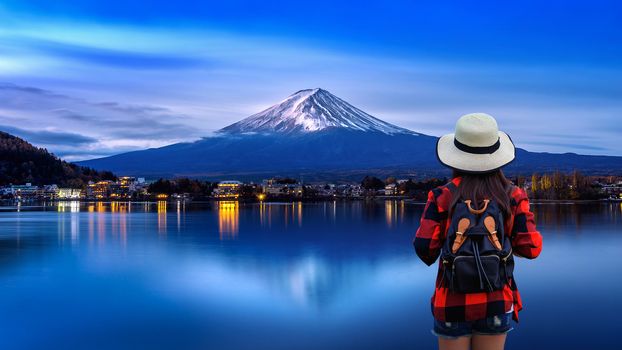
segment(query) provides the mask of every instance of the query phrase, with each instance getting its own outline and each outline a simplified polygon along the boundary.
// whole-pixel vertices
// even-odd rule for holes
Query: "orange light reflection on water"
[[[218,203],[218,216],[219,234],[220,240],[231,239],[236,239],[239,231],[239,206],[238,202],[234,201],[223,201]]]
[[[386,200],[385,203],[385,215],[387,227],[390,228],[393,226],[394,221],[396,213],[396,207],[395,209],[396,202],[391,200]]]
[[[166,234],[167,226],[167,202],[165,201],[158,201],[157,204],[157,211],[158,233],[160,234]]]

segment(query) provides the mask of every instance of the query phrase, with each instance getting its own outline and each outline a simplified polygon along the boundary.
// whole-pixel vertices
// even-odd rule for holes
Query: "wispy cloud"
[[[137,51],[104,48],[68,43],[51,40],[18,36],[15,36],[4,39],[3,46],[13,48],[17,51],[27,50],[34,54],[47,56],[90,64],[109,66],[130,69],[150,70],[157,69],[185,69],[196,68],[205,66],[209,63],[197,57],[158,53],[149,53]]]
[[[0,85],[0,120],[3,124],[0,129],[18,135],[35,144],[50,149],[59,155],[72,160],[83,159],[93,155],[107,155],[131,150],[164,145],[169,143],[199,138],[204,134],[200,129],[183,123],[188,118],[161,106],[127,105],[116,102],[93,102],[43,89],[6,83]]]
[[[536,141],[532,141],[527,143],[528,145],[545,146],[550,146],[556,149],[564,148],[567,149],[574,149],[591,152],[594,151],[607,151],[608,149],[604,147],[597,146],[593,146],[588,144],[575,143],[561,142],[556,142]]]
[[[4,125],[0,125],[0,130],[10,133],[25,139],[33,143],[45,146],[80,146],[97,142],[96,138],[86,136],[68,132],[48,130],[27,130],[11,126]]]

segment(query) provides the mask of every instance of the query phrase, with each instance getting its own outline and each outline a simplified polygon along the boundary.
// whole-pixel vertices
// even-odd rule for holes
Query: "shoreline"
[[[570,200],[559,199],[555,200],[541,199],[530,199],[530,204],[578,204],[601,203],[620,203],[620,200],[600,199],[587,199],[583,200],[577,199]]]
[[[425,201],[417,201],[405,196],[371,196],[369,197],[330,197],[308,198],[295,198],[277,197],[260,200],[253,198],[211,198],[189,199],[140,199],[66,199],[43,200],[41,199],[21,200],[4,199],[0,200],[0,206],[8,206],[20,204],[25,205],[33,204],[37,205],[59,203],[70,203],[74,202],[85,203],[156,203],[160,202],[175,203],[200,203],[223,202],[256,203],[275,203],[316,202],[353,201],[382,201],[391,200],[413,202],[425,204]]]
[[[205,198],[194,200],[168,200],[146,199],[137,200],[91,199],[68,199],[46,200],[28,200],[24,201],[4,200],[0,200],[0,207],[31,206],[52,206],[59,203],[71,203],[75,202],[84,203],[134,203],[138,204],[151,203],[156,204],[160,202],[173,203],[195,203],[199,204],[203,203],[222,202],[237,202],[242,204],[255,203],[296,203],[301,202],[305,203],[322,202],[335,202],[356,201],[373,202],[396,201],[401,201],[407,204],[425,205],[427,201],[418,200],[403,196],[376,196],[372,197],[361,197],[357,198],[345,197],[323,198],[275,198],[262,200],[233,198],[229,199],[223,198]],[[618,203],[622,203],[622,201],[605,199],[577,200],[564,200],[530,199],[530,204],[540,205],[543,204],[567,204]]]

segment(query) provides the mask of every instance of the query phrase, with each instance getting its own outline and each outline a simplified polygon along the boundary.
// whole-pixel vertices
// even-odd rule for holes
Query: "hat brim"
[[[513,161],[515,157],[515,147],[510,138],[506,133],[499,131],[499,138],[500,146],[495,152],[488,154],[476,154],[463,151],[457,148],[454,143],[454,134],[448,134],[443,136],[438,139],[436,151],[439,161],[444,165],[454,169],[470,173],[482,173],[497,170]]]

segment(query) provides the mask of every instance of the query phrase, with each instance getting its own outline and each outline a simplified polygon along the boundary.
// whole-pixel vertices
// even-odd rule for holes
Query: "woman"
[[[512,255],[532,259],[540,254],[542,246],[542,237],[536,229],[533,215],[530,211],[528,198],[523,190],[511,184],[500,170],[515,158],[515,148],[508,135],[500,131],[494,118],[482,113],[464,115],[457,121],[455,133],[442,136],[437,143],[437,156],[441,163],[453,169],[454,175],[449,183],[430,191],[428,198],[414,242],[417,255],[429,266],[438,258],[445,243],[453,250],[461,246],[463,238],[462,232],[449,232],[453,211],[461,203],[467,203],[474,214],[483,211],[490,200],[497,203],[496,207],[502,215],[503,227],[498,230],[508,237],[503,238],[511,248],[509,256],[513,259]],[[501,279],[500,287],[483,291],[463,293],[446,283],[446,272],[442,266],[448,261],[443,260],[439,267],[435,290],[431,303],[434,319],[433,334],[438,335],[439,349],[504,349],[506,333],[512,330],[510,319],[518,323],[518,313],[522,308],[521,300],[513,275],[509,274],[507,278]],[[496,231],[489,230],[491,243]],[[447,238],[454,242],[445,242]]]

